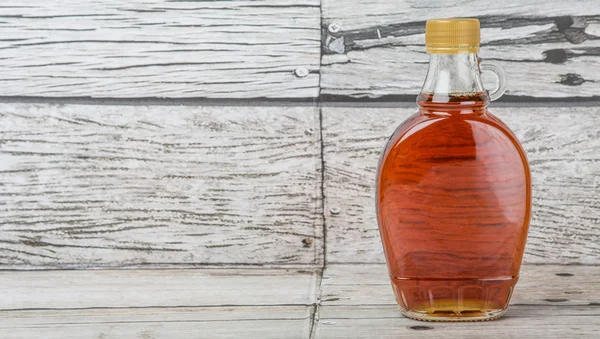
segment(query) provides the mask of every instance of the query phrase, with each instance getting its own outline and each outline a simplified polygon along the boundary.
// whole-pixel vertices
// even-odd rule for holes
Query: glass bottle
[[[387,143],[378,168],[376,201],[378,222],[394,293],[404,315],[413,319],[435,321],[467,321],[496,319],[505,312],[518,277],[529,225],[531,206],[531,183],[529,166],[524,150],[515,136],[505,124],[487,110],[488,103],[504,94],[506,78],[502,67],[492,62],[483,62],[478,58],[480,29],[478,19],[444,19],[426,21],[426,47],[430,57],[429,71],[418,99],[419,110],[398,127]],[[492,71],[498,79],[498,85],[490,92],[485,90],[480,77],[481,69]]]

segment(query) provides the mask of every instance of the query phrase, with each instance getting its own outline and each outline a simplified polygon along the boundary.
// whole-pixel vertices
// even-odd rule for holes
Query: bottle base
[[[499,277],[480,279],[421,279],[393,277],[392,284],[398,303],[404,315],[408,318],[425,321],[481,321],[497,319],[505,313],[518,277]]]
[[[402,314],[406,317],[414,320],[432,322],[465,322],[488,321],[497,319],[501,317],[505,314],[506,310],[493,310],[485,312],[465,312],[458,315],[452,312],[435,312],[430,314],[426,313],[419,313],[401,309]]]

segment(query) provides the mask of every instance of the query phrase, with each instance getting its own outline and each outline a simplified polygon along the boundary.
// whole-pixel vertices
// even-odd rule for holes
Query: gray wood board
[[[317,325],[315,338],[362,338],[393,339],[400,338],[444,338],[479,339],[483,337],[503,338],[507,339],[520,338],[596,338],[600,330],[600,307],[579,307],[551,306],[540,309],[535,306],[512,306],[501,319],[487,322],[449,323],[429,323],[419,322],[402,317],[396,306],[344,306],[340,307],[320,307],[320,320]]]
[[[575,265],[571,266],[559,265],[526,265],[521,266],[519,281],[515,287],[515,291],[511,300],[511,305],[533,305],[541,308],[549,306],[598,306],[600,302],[600,266],[591,266]],[[351,265],[334,265],[328,265],[323,275],[321,290],[321,302],[323,306],[353,306],[376,305],[396,305],[394,295],[389,279],[388,270],[385,264]]]
[[[202,338],[308,338],[312,324],[313,305],[316,301],[317,272],[313,270],[281,269],[242,269],[85,270],[77,271],[31,271],[3,272],[0,276],[0,301],[0,330],[5,338],[179,338],[187,337]]]
[[[307,107],[286,108],[276,107],[142,106],[24,104],[0,104],[0,262],[3,267],[108,267],[179,264],[314,264],[322,261],[321,172],[318,109]]]
[[[301,98],[316,97],[318,93],[320,54],[320,2],[316,0],[197,1],[118,1],[114,0],[86,1],[67,0],[59,2],[40,0],[14,0],[7,6],[0,7],[0,28],[4,37],[0,42],[2,53],[0,67],[0,96],[84,97],[167,97],[176,98],[197,97],[220,98]],[[298,78],[293,71],[303,66],[310,74]]]
[[[206,338],[419,338],[434,335],[449,338],[478,338],[484,333],[504,338],[593,337],[599,330],[599,266],[525,265],[508,313],[498,321],[466,324],[446,323],[425,323],[403,318],[397,309],[384,264],[371,265],[329,265],[319,280],[320,270],[275,269],[225,269],[97,270],[65,271],[55,270],[4,272],[0,273],[0,298],[3,302],[0,311],[0,330],[6,338],[15,339],[38,337],[49,338],[164,338],[183,337]]]
[[[288,338],[307,339],[312,325],[311,312],[313,308],[306,306],[248,306],[244,307],[201,307],[104,309],[50,310],[22,311],[0,312],[0,331],[4,332],[3,339],[29,339],[33,338],[58,339],[92,338],[105,339],[139,338],[146,339],[200,338],[213,339],[263,338],[276,339]]]
[[[318,316],[319,320],[316,324],[316,338],[426,338],[432,337],[457,338],[481,338],[483,332],[486,337],[513,338],[519,337],[528,338],[595,338],[600,330],[600,266],[526,265],[522,266],[520,280],[515,289],[508,312],[501,319],[489,322],[463,323],[424,323],[402,317],[395,300],[388,276],[387,267],[383,264],[375,265],[328,265],[323,275]]]
[[[600,112],[595,107],[557,108],[528,108],[524,107],[500,108],[490,110],[507,123],[513,130],[525,148],[531,165],[533,186],[533,214],[524,259],[525,263],[573,263],[600,264],[600,202],[598,194],[600,190]],[[396,127],[417,109],[403,108],[330,108],[323,108],[323,125],[325,180],[325,203],[327,235],[327,261],[340,263],[349,262],[385,262],[375,216],[375,175],[379,157],[388,138]]]
[[[359,97],[369,97],[374,98],[392,95],[416,95],[423,83],[427,70],[428,57],[425,53],[424,42],[425,20],[433,18],[460,17],[477,17],[481,20],[482,32],[481,58],[499,60],[507,68],[509,80],[508,95],[528,98],[533,97],[565,98],[572,97],[600,97],[600,7],[596,0],[568,2],[537,0],[524,2],[519,0],[496,1],[468,0],[452,6],[445,2],[435,1],[324,0],[322,4],[324,28],[335,23],[342,29],[335,33],[329,32],[324,39],[324,52],[321,70],[321,93],[326,96]],[[493,87],[493,81],[485,78],[488,87]]]
[[[248,268],[232,269],[167,269],[71,270],[5,271],[0,274],[1,297],[2,303],[0,309],[5,311],[47,309],[83,309],[98,308],[109,309],[135,307],[192,307],[300,305],[308,306],[315,302],[315,290],[318,272],[313,270]]]

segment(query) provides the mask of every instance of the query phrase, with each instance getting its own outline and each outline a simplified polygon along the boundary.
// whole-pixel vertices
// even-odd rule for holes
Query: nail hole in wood
[[[311,246],[313,242],[313,239],[311,238],[305,238],[302,240],[303,246],[303,247],[307,248]]]
[[[299,67],[295,69],[294,73],[296,76],[297,77],[301,78],[305,77],[309,75],[309,70],[305,67]]]
[[[559,32],[563,32],[568,28],[572,26],[574,22],[573,18],[569,16],[563,16],[561,17],[557,17],[555,20],[555,24]]]
[[[571,86],[578,86],[584,83],[585,79],[580,75],[575,73],[569,73],[565,74],[559,76],[561,76],[560,84]]]
[[[339,24],[335,23],[331,23],[328,27],[328,31],[332,33],[337,33],[341,31],[342,30],[342,26]]]
[[[547,62],[551,63],[556,64],[564,63],[568,59],[568,55],[566,51],[563,49],[550,49],[552,50],[547,50],[543,52],[544,56],[544,61]]]

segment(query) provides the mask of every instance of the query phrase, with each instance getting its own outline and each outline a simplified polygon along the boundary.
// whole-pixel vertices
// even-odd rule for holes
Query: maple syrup
[[[489,95],[483,88],[479,76],[479,60],[476,55],[438,56],[432,60],[439,64],[431,66],[427,77],[435,77],[456,63],[471,65],[460,72],[460,79],[440,82],[429,78],[418,98],[419,111],[399,126],[388,142],[379,164],[377,176],[377,215],[392,284],[398,302],[405,316],[420,320],[472,321],[495,319],[505,312],[518,277],[526,240],[531,210],[531,179],[526,155],[518,140],[506,125],[488,111]]]

